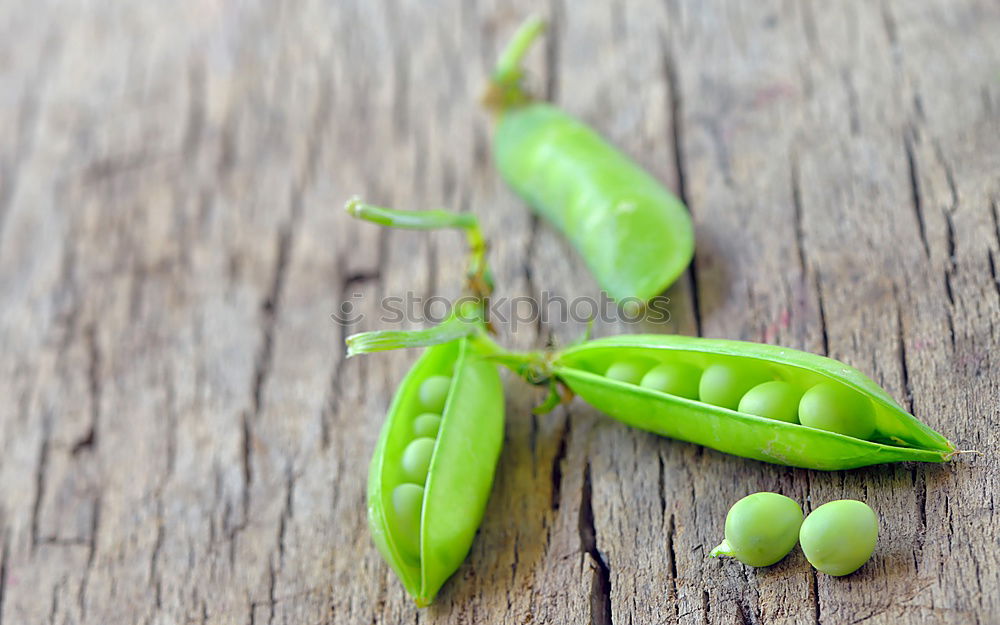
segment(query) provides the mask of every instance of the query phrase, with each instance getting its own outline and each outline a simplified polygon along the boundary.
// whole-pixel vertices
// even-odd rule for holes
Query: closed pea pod
[[[522,26],[500,58],[486,102],[497,114],[494,151],[497,168],[506,182],[540,214],[562,231],[578,250],[603,289],[614,299],[637,298],[644,302],[664,291],[684,270],[693,256],[694,238],[690,215],[682,202],[642,168],[604,140],[589,127],[554,106],[532,100],[522,92],[520,60],[543,27],[541,20],[531,19]]]

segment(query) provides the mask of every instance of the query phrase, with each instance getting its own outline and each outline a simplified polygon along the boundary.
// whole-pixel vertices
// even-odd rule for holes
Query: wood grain
[[[0,623],[941,623],[992,623],[1000,611],[999,492],[1000,400],[1000,8],[986,0],[849,2],[549,1],[551,30],[528,64],[537,90],[597,128],[680,194],[693,211],[698,249],[690,271],[669,292],[671,321],[651,327],[599,322],[596,334],[644,330],[757,340],[829,354],[859,367],[962,448],[981,451],[944,466],[897,465],[828,474],[775,467],[630,430],[577,402],[541,418],[530,413],[542,396],[507,376],[507,442],[487,515],[469,558],[430,609],[417,612],[369,541],[364,496],[368,459],[393,390],[416,355],[397,352],[345,361],[342,340],[349,332],[393,325],[379,318],[380,297],[456,295],[461,281],[463,242],[453,233],[388,232],[350,221],[339,208],[349,194],[401,208],[445,206],[477,213],[490,240],[499,297],[594,296],[598,289],[571,247],[503,187],[490,163],[490,121],[475,100],[503,40],[534,6],[530,2],[114,2],[71,5],[42,0],[0,7],[0,394]],[[778,490],[812,507],[843,496],[867,500],[882,517],[882,536],[872,562],[845,580],[815,574],[799,552],[767,570],[708,558],[732,501],[756,490]],[[503,341],[524,348],[571,341],[585,324],[552,320],[501,325]],[[366,318],[343,327],[330,319],[347,302]]]

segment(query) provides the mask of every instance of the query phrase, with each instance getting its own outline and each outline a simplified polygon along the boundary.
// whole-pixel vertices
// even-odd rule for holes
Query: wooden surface
[[[549,2],[553,29],[529,62],[536,89],[597,128],[685,198],[697,222],[697,261],[670,293],[672,321],[651,329],[598,323],[597,334],[643,330],[767,341],[827,354],[857,366],[961,448],[981,450],[945,466],[887,466],[834,474],[773,467],[628,429],[577,402],[542,418],[529,414],[542,395],[508,376],[506,443],[488,513],[469,558],[429,610],[417,612],[369,541],[364,496],[368,460],[393,389],[417,354],[401,352],[344,361],[342,339],[349,332],[393,325],[377,319],[378,297],[457,295],[464,259],[458,235],[388,232],[350,221],[339,208],[351,193],[400,208],[452,207],[477,213],[490,240],[499,296],[592,296],[598,291],[579,258],[500,183],[490,161],[490,121],[475,100],[502,41],[531,8],[529,2],[117,2],[72,4],[43,1],[0,4],[0,598],[1,623],[978,623],[995,623],[1000,610],[1000,465],[995,451],[1000,443],[1000,7],[991,0],[848,2]],[[734,500],[756,490],[779,490],[811,507],[842,496],[864,499],[882,515],[882,535],[873,561],[843,580],[815,574],[798,551],[774,567],[756,570],[705,557],[721,536],[725,512]],[[527,348],[576,338],[581,323],[502,325],[504,342]],[[368,317],[344,329],[329,318],[347,300]]]

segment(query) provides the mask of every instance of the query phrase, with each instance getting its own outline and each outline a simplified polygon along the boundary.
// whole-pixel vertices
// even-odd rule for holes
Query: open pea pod
[[[481,358],[470,349],[466,338],[429,347],[407,374],[391,404],[370,465],[368,491],[368,520],[375,544],[420,608],[430,604],[445,581],[456,571],[466,557],[483,516],[488,501],[503,440],[504,401],[501,381],[495,365]]]
[[[552,361],[552,374],[588,403],[630,426],[748,458],[784,465],[825,470],[845,469],[899,461],[946,462],[956,451],[947,439],[905,411],[885,391],[858,370],[836,360],[788,348],[747,342],[664,335],[624,335],[588,341],[560,352]],[[766,407],[781,411],[782,401],[756,402],[746,400],[759,387],[766,391],[769,384],[791,398],[791,415],[768,417]],[[838,432],[837,417],[849,421],[842,431],[857,432],[853,435]],[[666,383],[672,392],[662,391],[664,376],[672,378]],[[649,382],[653,370],[664,374]]]

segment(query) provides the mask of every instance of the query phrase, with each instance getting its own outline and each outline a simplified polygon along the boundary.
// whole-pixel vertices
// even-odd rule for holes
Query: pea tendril
[[[348,199],[344,210],[353,217],[383,226],[400,229],[418,230],[459,229],[465,231],[470,252],[467,274],[467,287],[470,293],[477,298],[486,299],[492,292],[493,286],[492,274],[486,260],[486,254],[488,247],[480,229],[476,216],[470,213],[459,213],[440,209],[428,210],[400,210],[381,207],[365,203],[358,196]]]

